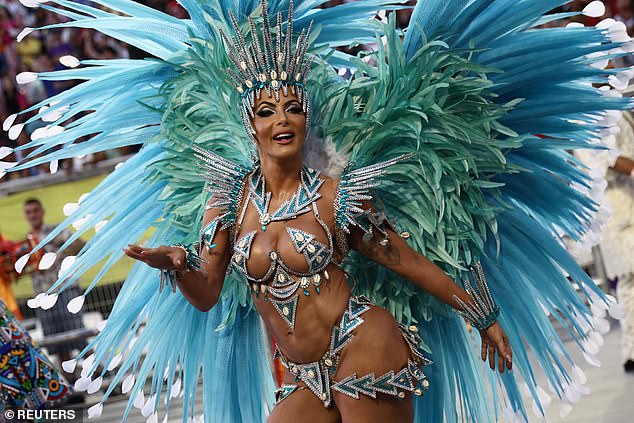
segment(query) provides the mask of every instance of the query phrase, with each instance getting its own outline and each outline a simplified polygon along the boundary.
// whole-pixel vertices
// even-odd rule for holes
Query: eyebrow
[[[267,101],[262,101],[258,107],[256,108],[258,109],[265,105],[272,106],[270,107],[275,107],[275,104],[271,102]],[[298,100],[296,99],[290,99],[283,105],[286,106],[293,102],[300,104]]]

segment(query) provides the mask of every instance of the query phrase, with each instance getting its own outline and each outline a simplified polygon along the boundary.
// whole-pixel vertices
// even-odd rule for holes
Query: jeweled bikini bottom
[[[364,296],[351,296],[347,308],[344,312],[339,325],[333,327],[329,348],[319,361],[303,364],[298,364],[288,361],[278,349],[275,354],[295,377],[296,382],[302,381],[322,402],[326,408],[332,404],[332,390],[337,391],[356,399],[362,394],[375,398],[378,392],[404,399],[407,391],[418,395],[422,395],[429,385],[425,375],[422,371],[423,366],[431,364],[424,356],[420,346],[422,342],[416,326],[406,326],[399,324],[402,333],[415,359],[409,358],[406,366],[397,372],[391,371],[377,377],[372,373],[358,377],[355,373],[338,382],[332,380],[339,363],[341,351],[353,338],[352,331],[361,325],[364,321],[361,316],[370,309],[371,302]],[[276,403],[280,402],[297,390],[305,388],[295,384],[284,384],[276,392]]]

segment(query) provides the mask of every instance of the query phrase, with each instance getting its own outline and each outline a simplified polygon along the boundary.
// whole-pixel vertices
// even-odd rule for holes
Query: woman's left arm
[[[464,310],[456,298],[467,304],[473,303],[471,296],[450,278],[446,275],[444,271],[428,259],[415,251],[393,230],[386,228],[389,242],[384,245],[380,243],[381,239],[373,237],[368,240],[363,240],[363,231],[353,226],[348,240],[351,247],[370,259],[393,271],[447,304],[458,310]],[[500,372],[504,372],[505,362],[508,369],[512,369],[512,351],[506,334],[497,321],[481,332],[482,338],[482,349],[481,354],[482,360],[486,361],[488,355],[490,367],[495,370],[495,352],[498,351],[498,368]]]

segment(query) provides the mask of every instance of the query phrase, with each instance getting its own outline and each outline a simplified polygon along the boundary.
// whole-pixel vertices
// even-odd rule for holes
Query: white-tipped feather
[[[62,366],[63,370],[67,373],[73,373],[75,370],[77,362],[76,360],[72,359],[73,360],[69,360],[62,362]]]
[[[94,355],[91,354],[90,356],[86,357],[82,363],[82,369],[81,376],[83,377],[87,377],[90,373],[94,364]]]
[[[21,273],[24,268],[29,260],[30,256],[27,254],[28,255],[24,255],[17,260],[14,267],[17,273]]]
[[[600,348],[604,345],[604,339],[602,335],[596,331],[591,331],[588,335],[591,340]]]
[[[3,121],[2,128],[4,131],[8,131],[15,121],[17,117],[17,114],[11,114]]]
[[[616,302],[612,302],[614,303],[610,303],[608,311],[611,317],[615,319],[620,320],[624,318],[625,316],[625,311],[622,305]]]
[[[573,381],[578,384],[583,385],[587,382],[587,378],[584,371],[579,367],[576,365],[574,365],[571,370],[571,376]]]
[[[155,409],[156,395],[151,395],[148,399],[141,410],[141,414],[145,417],[148,417],[155,412]]]
[[[122,358],[122,354],[118,353],[120,354],[115,355],[111,361],[108,365],[107,370],[110,371],[114,370],[120,363]]]
[[[107,323],[107,319],[102,321],[97,325],[97,330],[100,332],[106,327]]]
[[[64,55],[59,58],[59,62],[64,66],[71,68],[76,68],[80,63],[79,59],[71,55]]]
[[[89,408],[88,408],[87,412],[88,416],[89,419],[101,417],[103,409],[103,404],[100,402]]]
[[[32,141],[35,141],[41,139],[46,138],[48,131],[48,126],[44,126],[36,129],[32,132],[30,137]]]
[[[59,272],[58,273],[58,277],[62,277],[71,267],[73,265],[77,258],[77,256],[66,256],[62,261]]]
[[[83,226],[92,216],[93,215],[88,215],[84,217],[76,220],[72,223],[72,227],[76,230],[80,230]]]
[[[125,394],[129,393],[133,387],[135,382],[135,378],[133,374],[130,374],[123,380],[121,390],[122,388],[122,393]]]
[[[13,149],[9,147],[3,146],[1,147],[0,148],[0,159],[2,159],[13,153]]]
[[[96,224],[94,228],[95,232],[99,232],[100,231],[107,225],[108,221],[109,220],[102,220]]]
[[[100,376],[91,382],[87,388],[87,393],[89,394],[93,394],[97,392],[101,387],[103,382],[103,378]]]
[[[58,135],[64,132],[66,128],[64,126],[58,125],[54,125],[50,127],[49,127],[47,131],[47,136],[53,136]]]
[[[18,138],[24,127],[24,124],[21,123],[19,124],[14,125],[8,129],[8,136],[10,140],[15,140]]]
[[[594,317],[592,318],[594,328],[602,335],[606,335],[610,330],[610,324],[608,320],[604,318],[600,318]]]
[[[40,300],[40,304],[39,304],[42,309],[47,310],[53,307],[57,301],[58,299],[58,294],[54,293],[55,294],[47,294]]]
[[[54,263],[58,254],[51,252],[46,252],[42,257],[39,263],[38,268],[40,270],[46,270],[50,268]]]
[[[57,160],[52,160],[50,163],[50,172],[51,174],[55,174],[58,170],[59,165],[59,161]]]
[[[39,7],[40,2],[37,0],[19,0],[20,3],[24,6],[30,8],[35,8]]]
[[[611,75],[608,77],[608,81],[611,86],[620,91],[624,90],[628,87],[629,83],[629,73],[624,72],[620,72],[615,75]]]
[[[73,314],[77,314],[82,308],[84,304],[85,300],[85,295],[81,295],[74,298],[68,302],[67,307],[68,311]]]
[[[142,409],[145,403],[144,396],[144,394],[142,390],[140,390],[136,396],[133,403],[133,406],[138,409]]]
[[[567,417],[569,415],[572,410],[572,405],[566,402],[562,402],[562,403],[560,407],[560,417],[563,418]]]
[[[34,28],[26,27],[21,30],[21,31],[16,37],[16,41],[19,43],[26,37],[30,34],[36,30]]]
[[[587,363],[595,367],[601,367],[601,363],[596,356],[588,354],[584,352],[583,355]]]
[[[596,17],[594,18],[600,17],[604,15],[606,11],[605,4],[599,0],[595,0],[590,3],[582,10],[582,14],[589,17]]]
[[[181,380],[179,377],[174,383],[170,391],[170,398],[174,398],[178,397],[179,394],[181,389]]]
[[[32,82],[38,79],[38,74],[34,72],[22,72],[16,75],[16,82],[19,84],[27,84]]]
[[[63,213],[65,216],[69,216],[79,209],[79,204],[77,203],[68,203],[63,206]]]
[[[78,378],[74,385],[75,390],[79,392],[86,391],[90,383],[90,379],[89,379],[85,377]]]
[[[5,171],[16,166],[19,163],[17,162],[0,162],[0,169],[1,171]]]

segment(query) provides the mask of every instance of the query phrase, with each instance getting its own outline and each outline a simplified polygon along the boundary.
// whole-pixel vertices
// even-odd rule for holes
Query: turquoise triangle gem
[[[360,392],[364,394],[372,397],[376,397],[376,393],[371,387],[374,378],[374,374],[372,373],[358,379],[351,383],[352,386]]]
[[[298,301],[298,297],[296,296],[290,300],[284,301],[279,301],[271,300],[271,304],[273,304],[277,311],[285,322],[287,323],[292,330],[294,330],[294,326]]]
[[[386,393],[387,394],[396,395],[397,391],[395,387],[390,383],[391,379],[394,377],[394,373],[395,372],[391,371],[376,379],[372,384],[373,387],[380,392]]]
[[[335,327],[333,333],[333,340],[331,348],[334,352],[338,352],[352,337],[351,334],[342,334],[341,330],[339,328]]]
[[[407,371],[408,370],[404,368],[397,374],[395,376],[391,381],[394,386],[402,388],[411,391],[414,389],[414,386],[408,375]]]
[[[214,220],[208,224],[202,231],[202,237],[203,241],[208,249],[212,249],[213,241],[218,226],[219,220]]]
[[[358,390],[351,385],[356,379],[356,374],[353,374],[349,376],[341,381],[333,385],[332,388],[345,394],[356,399],[359,399]]]
[[[349,333],[361,324],[363,321],[361,318],[357,317],[352,318],[347,311],[343,316],[340,327],[343,334],[347,334]]]

